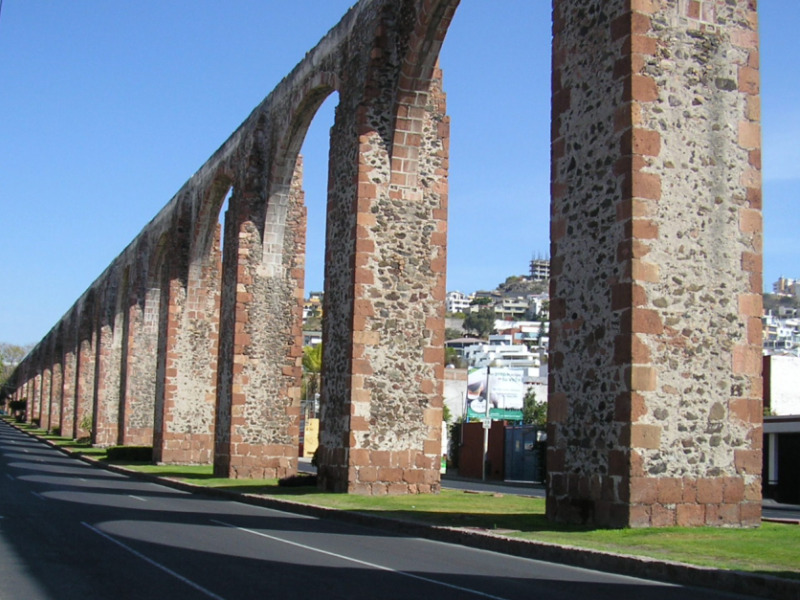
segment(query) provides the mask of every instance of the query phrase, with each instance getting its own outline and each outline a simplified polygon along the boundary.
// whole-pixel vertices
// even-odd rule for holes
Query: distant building
[[[538,369],[541,363],[539,355],[530,351],[524,344],[514,344],[513,335],[490,335],[488,343],[476,343],[463,349],[464,357],[471,367],[482,367],[500,364],[507,367],[534,368]]]
[[[464,313],[469,311],[471,298],[459,291],[452,291],[446,293],[446,311],[449,313]]]
[[[536,258],[531,260],[530,265],[530,275],[532,281],[544,281],[550,279],[550,262],[548,259]]]
[[[498,319],[509,320],[523,320],[529,309],[529,304],[528,300],[522,297],[516,297],[514,298],[503,298],[494,304],[493,308]]]
[[[778,354],[799,356],[800,352],[800,319],[793,317],[782,317],[771,314],[767,314],[762,318],[763,330],[763,347],[765,354]],[[792,308],[789,314],[794,312]]]
[[[773,284],[773,293],[780,295],[798,295],[798,289],[797,280],[781,277]]]
[[[307,300],[304,301],[303,312],[303,320],[304,324],[310,317],[321,317],[323,312],[322,307],[323,299],[324,295],[323,292],[311,292]]]

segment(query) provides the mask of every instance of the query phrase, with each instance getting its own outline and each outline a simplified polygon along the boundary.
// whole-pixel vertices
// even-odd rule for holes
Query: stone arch
[[[447,130],[444,101],[433,67],[446,26],[432,25],[437,19],[444,24],[455,5],[429,13],[436,3],[383,3],[371,28],[374,37],[365,43],[369,58],[343,100],[355,106],[352,120],[338,114],[332,143],[337,147],[336,186],[329,208],[329,248],[326,267],[325,314],[332,318],[323,326],[323,376],[320,486],[330,490],[380,494],[438,490],[442,399],[445,281]],[[410,54],[420,55],[423,47],[431,51],[430,66],[410,71],[406,60]],[[357,145],[354,165],[346,163],[353,149],[353,134]],[[348,179],[356,179],[355,189],[346,184]],[[425,31],[442,32],[431,37]]]
[[[296,470],[300,412],[300,391],[306,214],[302,186],[302,166],[298,155],[306,132],[317,109],[338,84],[335,76],[322,71],[302,80],[295,89],[267,104],[255,123],[259,132],[243,148],[245,172],[234,185],[235,193],[231,201],[231,217],[226,223],[223,295],[221,305],[221,332],[216,422],[215,474],[237,477],[258,477],[290,474]],[[271,135],[274,145],[264,142]]]
[[[153,440],[153,420],[154,416],[157,333],[157,329],[148,318],[148,310],[152,311],[152,296],[150,287],[152,254],[152,235],[145,234],[138,237],[125,253],[126,261],[123,273],[127,281],[123,299],[123,338],[119,425],[120,429],[120,443],[128,445],[151,445]]]
[[[111,266],[96,283],[98,287],[98,307],[95,324],[96,336],[96,371],[93,410],[93,443],[102,446],[109,446],[119,443],[119,418],[121,385],[123,380],[122,365],[124,321],[125,290],[124,267],[115,262]]]
[[[218,236],[222,235],[217,226],[221,209],[227,196],[233,187],[234,175],[223,165],[215,175],[206,190],[198,194],[198,207],[192,230],[190,255],[189,260],[191,268],[195,268],[209,259],[215,247],[219,245]]]
[[[166,381],[166,358],[169,299],[168,255],[170,250],[169,235],[168,230],[160,233],[154,242],[148,266],[147,289],[144,318],[145,327],[154,328],[156,335],[156,368],[154,386],[153,431],[153,454],[155,462],[160,462],[163,445],[165,389]]]

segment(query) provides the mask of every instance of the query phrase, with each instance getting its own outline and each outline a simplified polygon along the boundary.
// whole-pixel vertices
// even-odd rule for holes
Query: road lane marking
[[[406,571],[402,571],[374,563],[372,563],[344,555],[324,550],[247,528],[241,527],[211,518],[211,522],[289,545],[313,552],[322,554],[368,567],[397,574],[403,576],[433,584],[468,593],[485,598],[496,600],[505,600],[507,599],[489,594],[476,590],[413,574]]]
[[[129,495],[129,497],[143,502],[147,502],[148,501],[144,498],[134,495]]]
[[[7,472],[6,477],[9,479],[13,481],[14,479],[14,478],[10,473],[9,475]]]
[[[30,492],[36,497],[42,500],[46,500],[46,498],[42,495],[37,492],[33,491]]]
[[[201,586],[141,553],[120,541],[89,524],[85,522],[81,522],[81,524],[102,537],[116,544],[127,551],[155,567],[174,577],[193,588],[216,600],[225,600],[225,599]]]

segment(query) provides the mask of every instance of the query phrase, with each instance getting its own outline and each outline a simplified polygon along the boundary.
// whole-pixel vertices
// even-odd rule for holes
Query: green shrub
[[[278,485],[282,487],[293,487],[316,486],[317,482],[317,476],[310,474],[299,474],[283,478],[278,480]]]
[[[107,449],[106,453],[108,460],[113,461],[150,462],[153,460],[153,448],[150,446],[115,446]]]

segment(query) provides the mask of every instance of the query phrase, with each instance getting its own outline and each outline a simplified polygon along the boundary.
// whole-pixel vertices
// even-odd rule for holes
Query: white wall
[[[780,416],[789,415],[800,415],[800,358],[789,356],[774,356],[770,357],[771,371],[770,384],[771,414]]]

